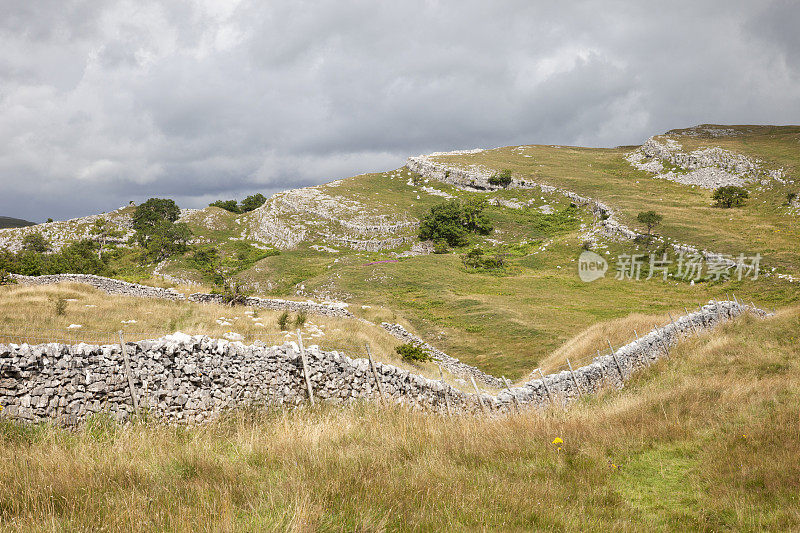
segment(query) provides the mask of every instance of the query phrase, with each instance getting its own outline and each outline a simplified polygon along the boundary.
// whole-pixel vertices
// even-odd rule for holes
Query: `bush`
[[[489,184],[495,186],[506,188],[511,184],[512,180],[512,173],[510,169],[504,169],[498,173],[496,173],[489,178]]]
[[[486,254],[484,250],[478,247],[475,247],[462,256],[462,262],[467,269],[480,270],[497,270],[505,268],[505,257],[503,254],[497,253],[490,256]]]
[[[248,295],[244,290],[241,285],[235,282],[225,282],[223,287],[222,296],[223,302],[232,307],[239,304],[244,305],[248,296]]]
[[[5,269],[0,269],[0,285],[7,285],[15,283],[15,281]]]
[[[431,240],[435,242],[444,242],[451,246],[465,246],[468,242],[468,233],[489,234],[493,229],[488,218],[483,212],[487,204],[485,199],[474,199],[462,202],[454,198],[431,207],[430,212],[423,217],[420,225],[419,238],[423,240]]]
[[[434,242],[434,246],[433,253],[438,254],[445,254],[449,252],[449,247],[447,241],[443,240],[438,240]]]
[[[218,207],[234,213],[241,213],[237,200],[218,200],[209,204],[209,206]]]
[[[401,356],[402,360],[409,362],[416,363],[433,360],[428,351],[415,344],[407,343],[396,347],[396,353]]]
[[[294,323],[296,329],[297,328],[302,328],[305,324],[307,320],[307,313],[304,309],[296,315]]]
[[[266,201],[266,197],[258,192],[257,194],[246,197],[240,204],[235,200],[218,200],[209,204],[209,206],[218,207],[237,214],[245,213],[253,210],[263,205]]]
[[[797,198],[797,196],[798,196],[796,192],[788,192],[786,196],[787,200],[787,203],[791,205]]]
[[[738,186],[723,186],[714,191],[712,198],[715,201],[714,206],[724,208],[740,207],[740,206],[744,205],[745,199],[749,198],[749,194],[747,190]]]
[[[40,233],[36,232],[24,236],[22,243],[22,248],[26,251],[40,253],[45,253],[51,250],[50,242]]]
[[[284,331],[288,329],[289,318],[289,314],[288,311],[284,311],[279,317],[277,323],[281,331]]]

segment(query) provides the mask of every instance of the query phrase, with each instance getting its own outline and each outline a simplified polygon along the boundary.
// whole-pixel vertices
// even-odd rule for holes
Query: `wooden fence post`
[[[381,379],[380,381],[371,353],[368,341],[365,345],[373,375],[376,381],[377,387],[379,394],[379,400],[382,404],[384,399],[384,394]]]
[[[470,375],[470,378],[478,399],[481,409],[484,414],[486,414],[486,408],[483,402],[482,397],[482,396],[472,375]]]
[[[576,386],[578,393],[578,395],[579,399],[582,395],[582,392],[579,384],[578,383],[569,359],[567,358],[566,360],[572,377],[573,381]]]
[[[520,410],[520,406],[519,402],[516,397],[511,390],[511,388],[508,381],[505,376],[502,376],[502,379],[507,389],[512,396],[513,401],[515,405],[517,413],[519,413],[521,409]]]
[[[681,336],[681,334],[673,317],[672,318],[671,312],[668,312],[668,317],[669,315],[672,324],[675,330],[679,337]]]
[[[130,393],[134,410],[137,416],[139,415],[139,403],[137,394],[133,382],[130,363],[126,349],[122,330],[119,330],[119,334],[120,346],[122,355]]]
[[[548,386],[546,382],[545,377],[541,369],[542,368],[537,368],[538,371],[541,377],[542,382],[547,394],[550,401],[552,405],[555,405],[554,402],[552,395]]]
[[[612,346],[609,339],[607,339],[607,342],[609,347],[611,351],[611,354],[620,375],[621,381],[624,386],[624,376],[619,363],[616,357],[614,348]]]
[[[302,338],[301,330],[297,329],[297,334],[303,370],[304,377],[307,388],[309,399],[312,406],[316,405],[315,404],[311,382],[310,381],[305,352],[303,343]]]
[[[446,389],[445,390],[444,395],[448,416],[452,416],[451,408],[449,400],[449,396]],[[444,385],[445,383],[440,363],[436,363],[439,370],[440,376],[440,380]]]

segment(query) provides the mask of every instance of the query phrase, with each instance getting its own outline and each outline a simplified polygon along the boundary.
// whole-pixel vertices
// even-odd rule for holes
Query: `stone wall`
[[[202,303],[213,303],[224,304],[223,297],[217,294],[193,293],[188,298],[182,294],[172,289],[167,289],[126,282],[120,280],[93,275],[79,274],[63,274],[39,276],[24,276],[12,274],[13,278],[19,283],[31,285],[42,285],[66,282],[83,283],[108,293],[126,296],[156,298],[178,301],[187,300]],[[353,317],[352,313],[348,312],[345,303],[328,303],[302,302],[289,300],[248,297],[244,304],[248,306],[276,310],[286,310],[296,312],[304,311],[313,314],[342,317]]]
[[[177,333],[160,339],[126,344],[130,364],[130,376],[126,371],[125,359],[118,345],[101,346],[48,344],[38,345],[0,345],[0,416],[31,422],[49,419],[74,425],[92,414],[104,412],[122,421],[134,414],[134,397],[147,416],[163,421],[196,423],[212,418],[230,407],[296,406],[308,400],[300,348],[294,343],[270,347],[258,343],[251,345]],[[416,375],[387,364],[375,363],[375,370],[386,398],[414,407],[444,413],[503,413],[519,409],[566,405],[585,394],[593,393],[607,386],[621,387],[636,371],[665,356],[680,337],[693,334],[748,311],[764,317],[765,312],[734,302],[712,303],[617,350],[614,354],[597,357],[589,365],[533,380],[495,395],[468,393],[444,383]],[[351,359],[336,352],[324,352],[312,345],[306,349],[308,376],[316,399],[339,404],[378,396],[379,391],[368,359]]]
[[[127,296],[155,298],[174,300],[186,300],[183,295],[173,290],[132,283],[105,277],[86,274],[63,274],[36,276],[25,276],[12,274],[13,278],[19,283],[31,285],[45,285],[66,282],[83,283],[110,294],[117,294]]]

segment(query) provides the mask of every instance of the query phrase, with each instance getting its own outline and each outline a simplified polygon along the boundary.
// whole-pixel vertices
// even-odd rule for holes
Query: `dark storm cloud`
[[[89,214],[153,196],[170,196],[186,207],[199,207],[211,200],[312,184],[356,173],[398,167],[408,155],[432,151],[526,143],[548,143],[605,146],[637,143],[663,130],[703,123],[797,123],[800,119],[800,49],[797,2],[495,2],[239,1],[20,2],[0,0],[0,214],[39,220]]]

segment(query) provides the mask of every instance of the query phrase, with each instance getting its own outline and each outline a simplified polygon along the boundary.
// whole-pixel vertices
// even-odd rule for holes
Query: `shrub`
[[[401,356],[402,360],[414,363],[429,361],[433,359],[427,350],[425,350],[419,346],[411,343],[407,343],[396,347],[397,354]]]
[[[663,221],[663,216],[651,210],[647,211],[638,213],[637,218],[639,222],[647,227],[647,236],[651,235],[652,229]]]
[[[504,169],[497,173],[496,173],[489,178],[489,184],[495,186],[506,188],[511,184],[512,180],[512,173],[510,169]]]
[[[234,213],[241,213],[237,200],[218,200],[209,204],[209,206],[218,207]]]
[[[449,252],[449,247],[447,241],[443,240],[438,240],[434,242],[434,247],[433,252],[436,254],[445,254]]]
[[[288,329],[289,318],[289,314],[288,311],[284,311],[279,317],[277,323],[280,329],[280,330],[284,331]]]
[[[797,196],[798,196],[796,192],[790,192],[786,193],[787,203],[791,205],[797,198]]]
[[[505,257],[503,254],[497,253],[490,256],[486,254],[484,250],[478,247],[474,247],[468,252],[462,256],[462,262],[467,269],[480,270],[494,270],[503,269],[505,266]]]
[[[302,328],[305,324],[307,320],[307,313],[304,309],[296,315],[294,323],[295,324],[295,328]]]
[[[749,198],[749,194],[747,190],[738,186],[723,186],[715,190],[712,197],[715,202],[713,206],[717,207],[726,208],[739,207],[744,205],[745,199]]]
[[[22,248],[26,251],[40,253],[45,253],[49,251],[51,247],[49,241],[40,233],[36,232],[26,235],[23,239],[22,244]]]
[[[222,294],[223,302],[232,307],[239,304],[245,305],[248,294],[246,293],[241,285],[235,282],[224,282]]]
[[[0,269],[0,285],[6,285],[15,283],[15,281],[5,269]]]

